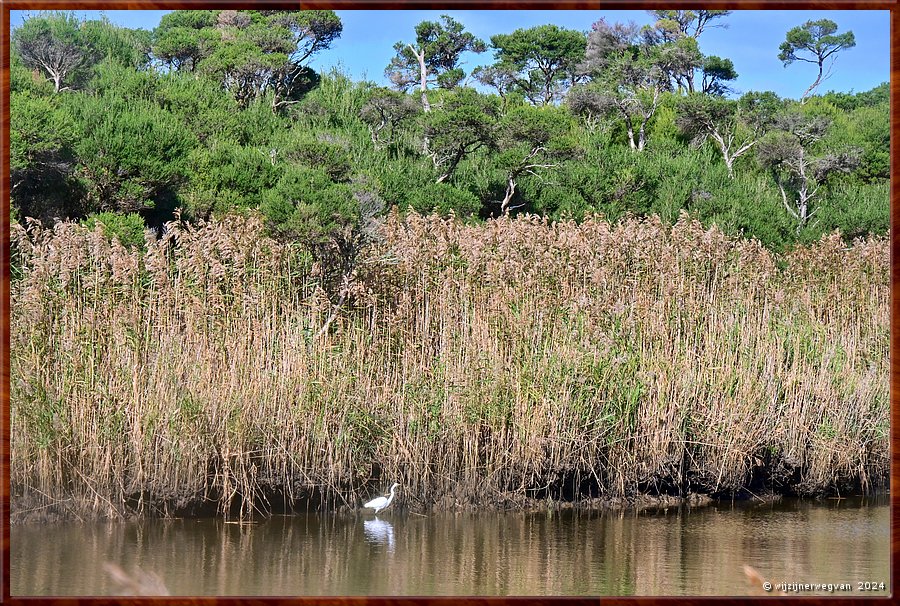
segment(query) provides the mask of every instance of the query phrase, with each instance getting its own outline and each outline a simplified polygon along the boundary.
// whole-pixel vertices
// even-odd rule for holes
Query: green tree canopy
[[[657,18],[657,22],[651,27],[651,31],[656,31],[655,35],[662,37],[666,41],[673,41],[682,37],[689,36],[695,39],[699,38],[706,28],[727,27],[727,25],[719,23],[713,24],[715,20],[728,16],[733,11],[725,10],[650,10],[650,14]]]
[[[780,52],[778,58],[783,62],[785,67],[796,61],[801,61],[811,63],[817,66],[818,71],[816,79],[802,95],[804,100],[812,93],[829,74],[838,52],[855,46],[855,37],[852,31],[836,34],[838,27],[836,23],[828,19],[822,19],[815,21],[808,21],[804,24],[793,28],[787,32],[785,41],[780,45]],[[825,73],[826,62],[829,72]]]
[[[518,180],[525,175],[539,176],[558,167],[560,162],[574,154],[578,146],[576,140],[571,136],[574,126],[573,120],[566,110],[554,107],[537,107],[525,105],[512,109],[498,123],[496,139],[499,152],[496,161],[505,174],[506,188],[500,207],[502,213],[507,213],[514,207],[512,203],[516,190]]]
[[[714,141],[722,155],[728,170],[729,177],[734,178],[733,166],[736,159],[750,151],[771,124],[776,113],[784,106],[775,93],[769,92],[760,93],[749,92],[736,101],[695,93],[679,100],[677,107],[678,114],[677,123],[682,132],[692,136],[696,145],[707,139]]]
[[[131,29],[117,26],[112,23],[105,16],[101,19],[84,21],[81,25],[81,37],[90,48],[94,61],[113,61],[123,66],[140,70],[145,68],[150,61],[151,33],[141,29]]]
[[[847,173],[859,164],[861,150],[853,148],[841,150],[821,150],[815,145],[826,136],[831,124],[829,119],[819,116],[808,116],[794,107],[775,118],[773,131],[758,144],[757,157],[761,165],[770,171],[780,191],[784,208],[796,220],[798,232],[805,227],[819,210],[814,204],[820,199],[820,189],[829,177],[836,173]]]
[[[73,13],[57,11],[41,13],[26,20],[12,32],[12,43],[22,61],[27,67],[44,72],[49,80],[53,82],[55,92],[70,89],[79,74],[83,74],[81,69],[89,64],[92,54],[81,29],[81,23]]]
[[[440,107],[428,113],[425,122],[425,135],[430,142],[429,152],[435,167],[441,173],[436,182],[442,182],[450,178],[462,159],[480,148],[493,145],[495,125],[499,109],[496,97],[481,95],[469,88],[461,88],[448,94]]]
[[[410,118],[416,114],[417,108],[414,101],[405,94],[383,88],[378,88],[372,91],[360,112],[360,118],[369,126],[372,142],[377,147],[384,146],[393,143],[402,124],[408,122]]]
[[[165,16],[154,33],[153,51],[158,60],[177,70],[198,71],[216,80],[244,107],[254,100],[268,96],[273,111],[295,103],[319,82],[319,76],[306,64],[311,57],[330,46],[341,34],[343,24],[333,11],[224,11],[177,11]]]
[[[708,94],[724,95],[730,90],[726,83],[737,78],[737,74],[730,59],[713,56],[704,56],[700,50],[698,39],[707,27],[727,27],[727,23],[711,23],[732,13],[724,10],[657,10],[648,12],[657,18],[656,23],[643,27],[640,33],[647,44],[658,48],[660,63],[672,80],[673,87],[689,93],[699,91]]]
[[[579,78],[578,65],[584,58],[586,39],[583,33],[553,25],[543,25],[527,29],[518,29],[510,34],[498,34],[491,37],[491,45],[495,52],[495,65],[477,71],[476,77],[483,83],[496,88],[502,93],[510,89],[517,91],[534,104],[546,105],[561,100],[565,93]],[[501,74],[510,80],[498,79]]]
[[[416,39],[414,43],[397,42],[394,46],[396,53],[385,70],[385,74],[397,89],[404,91],[414,84],[418,84],[421,92],[423,106],[426,112],[431,109],[426,94],[429,85],[436,84],[439,88],[451,89],[458,85],[466,75],[460,67],[460,59],[463,52],[485,52],[486,46],[484,42],[465,30],[463,25],[447,15],[442,15],[439,22],[423,21],[415,27]]]
[[[177,190],[186,178],[188,153],[196,144],[196,136],[182,128],[175,117],[149,102],[127,101],[115,96],[92,97],[83,95],[72,105],[72,118],[78,129],[75,135],[74,149],[78,159],[75,173],[85,189],[88,206],[93,211],[140,212],[149,218],[158,215],[164,216],[175,207]]]
[[[585,58],[578,68],[591,78],[587,86],[574,91],[568,102],[574,112],[584,115],[614,114],[625,122],[629,147],[635,151],[643,151],[647,140],[647,128],[661,102],[662,94],[670,89],[670,79],[664,68],[666,58],[658,52],[660,48],[643,39],[636,24],[609,24],[603,18],[593,24],[588,40]]]

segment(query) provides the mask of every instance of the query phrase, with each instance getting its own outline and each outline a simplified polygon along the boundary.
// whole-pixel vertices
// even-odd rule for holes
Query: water
[[[854,596],[874,595],[859,590],[858,583],[885,583],[884,597],[889,591],[889,513],[888,498],[812,502],[792,500],[772,505],[720,505],[690,510],[630,512],[476,513],[419,515],[388,510],[379,514],[277,516],[244,526],[217,519],[150,520],[133,522],[12,526],[11,531],[11,595],[111,595],[120,591],[102,566],[111,561],[128,573],[137,568],[157,574],[174,595],[747,595],[751,590],[742,567],[748,564],[773,583],[848,583],[853,590],[833,595]],[[827,594],[821,590],[793,595]]]

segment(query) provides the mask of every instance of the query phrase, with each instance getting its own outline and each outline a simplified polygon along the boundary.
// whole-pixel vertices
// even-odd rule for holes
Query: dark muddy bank
[[[636,510],[700,507],[725,502],[778,502],[784,498],[805,497],[816,500],[887,494],[889,478],[884,476],[866,490],[859,482],[845,481],[838,490],[811,492],[783,484],[773,486],[759,480],[739,490],[726,492],[694,491],[680,493],[670,484],[656,482],[655,487],[664,489],[636,493],[623,497],[596,496],[596,490],[574,493],[570,484],[556,491],[547,489],[530,491],[536,496],[511,491],[478,497],[463,491],[426,501],[413,495],[404,495],[402,485],[392,508],[420,514],[432,512],[607,510]],[[310,490],[299,498],[287,499],[283,488],[261,492],[253,503],[238,497],[226,508],[222,506],[222,496],[209,493],[205,495],[185,494],[176,497],[160,498],[148,494],[134,495],[125,502],[116,504],[96,496],[92,499],[78,499],[72,496],[52,499],[35,492],[15,491],[11,501],[11,524],[21,524],[108,519],[128,520],[144,518],[196,517],[205,518],[224,514],[228,518],[253,518],[305,512],[331,512],[339,514],[366,511],[361,504],[335,498],[330,491]]]

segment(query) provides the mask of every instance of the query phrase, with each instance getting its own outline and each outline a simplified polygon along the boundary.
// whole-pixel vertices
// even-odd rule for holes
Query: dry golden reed
[[[84,516],[171,513],[205,501],[231,514],[302,503],[312,507],[354,507],[394,480],[403,484],[397,500],[408,507],[519,506],[529,497],[625,499],[643,492],[730,494],[741,489],[813,493],[883,487],[888,473],[889,254],[886,239],[870,239],[847,246],[837,234],[777,257],[755,242],[729,238],[684,216],[672,227],[656,218],[551,222],[530,216],[469,225],[453,219],[392,214],[383,223],[384,239],[365,253],[352,280],[352,295],[323,338],[315,338],[332,307],[320,284],[321,271],[301,247],[274,242],[255,217],[232,217],[195,227],[173,222],[162,239],[148,237],[146,253],[132,250],[73,223],[13,229],[11,451],[14,517],[45,506]]]

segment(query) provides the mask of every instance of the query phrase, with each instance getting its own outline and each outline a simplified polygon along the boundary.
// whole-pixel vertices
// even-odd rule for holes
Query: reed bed
[[[302,248],[270,240],[256,217],[230,217],[196,227],[172,222],[162,240],[147,236],[146,251],[130,250],[76,224],[12,227],[11,476],[14,518],[45,507],[82,516],[172,514],[207,502],[224,514],[245,515],[278,507],[353,508],[395,479],[402,484],[397,501],[412,508],[475,506],[520,507],[527,499],[624,500],[643,493],[726,495],[761,491],[815,494],[886,487],[889,464],[888,434],[889,250],[885,238],[845,244],[837,234],[776,257],[754,241],[731,239],[684,216],[673,226],[656,218],[552,223],[535,217],[501,218],[477,226],[442,218],[392,214],[380,225],[384,238],[367,250],[353,278],[351,296],[326,334],[316,337],[332,306],[320,285],[323,272]]]

